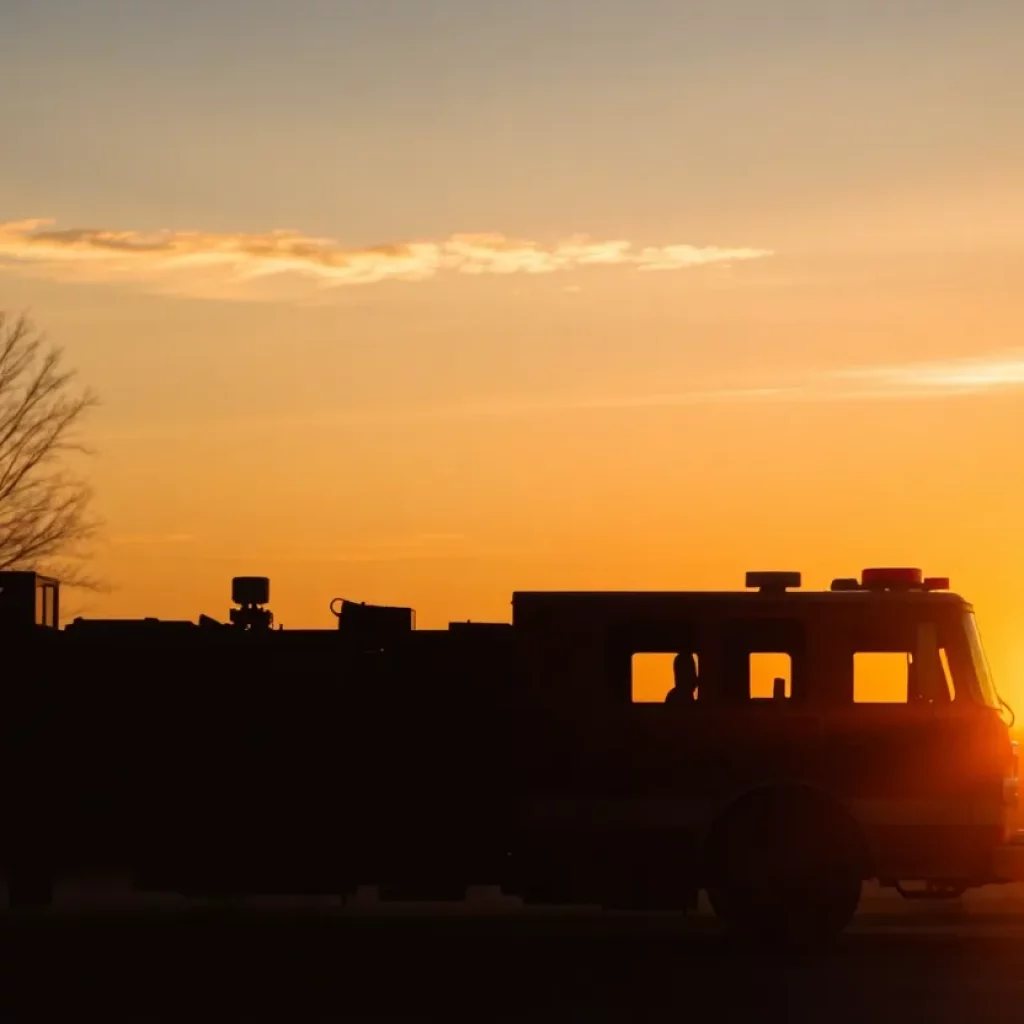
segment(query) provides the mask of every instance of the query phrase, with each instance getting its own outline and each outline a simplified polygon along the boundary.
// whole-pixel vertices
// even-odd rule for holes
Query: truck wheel
[[[707,850],[706,887],[713,910],[737,937],[762,943],[794,945],[817,945],[835,938],[849,924],[859,904],[865,865],[862,845],[855,825],[840,808],[813,797],[783,793],[762,795],[735,809],[715,829]]]
[[[42,909],[47,907],[53,902],[54,880],[51,872],[44,868],[25,866],[12,866],[9,871],[8,880],[8,905],[10,910],[31,909]]]

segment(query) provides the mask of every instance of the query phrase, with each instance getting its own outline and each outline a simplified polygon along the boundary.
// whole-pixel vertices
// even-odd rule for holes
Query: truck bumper
[[[1009,882],[1024,882],[1024,831],[1018,831],[1013,833],[1007,842],[996,847],[994,852],[993,863],[994,874],[1002,881]]]

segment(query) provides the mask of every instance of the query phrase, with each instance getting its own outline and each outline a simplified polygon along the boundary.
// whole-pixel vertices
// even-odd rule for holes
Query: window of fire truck
[[[631,703],[664,703],[669,693],[675,687],[675,658],[680,653],[691,655],[698,678],[701,668],[699,632],[692,622],[667,622],[662,624],[656,623],[631,624],[616,631],[610,645],[612,674],[617,677],[621,667],[627,674]]]
[[[749,652],[749,695],[753,700],[780,699],[789,699],[792,695],[792,656],[784,652],[756,652]]]
[[[955,699],[959,683],[966,684],[962,658],[937,623],[928,621],[880,622],[862,631],[855,641],[852,657],[852,696],[855,704],[948,704]]]
[[[805,624],[800,620],[752,618],[748,620],[735,620],[726,624],[723,634],[723,649],[721,691],[725,701],[752,701],[803,699],[806,695],[806,639]]]
[[[675,687],[675,661],[678,653],[652,652],[634,652],[632,656],[632,702],[637,703],[664,703],[669,693]],[[699,679],[700,663],[698,654],[692,654],[695,669]]]
[[[974,613],[968,610],[963,617],[963,629],[973,670],[983,703],[988,707],[999,709],[1001,704],[989,667],[986,655]]]

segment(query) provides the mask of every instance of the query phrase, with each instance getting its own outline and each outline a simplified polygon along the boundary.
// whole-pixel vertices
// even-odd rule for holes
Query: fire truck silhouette
[[[1024,848],[1007,827],[1017,796],[1018,762],[1005,707],[991,679],[972,608],[942,580],[913,569],[869,569],[824,591],[802,590],[800,573],[748,573],[745,590],[729,592],[515,592],[510,623],[453,623],[443,630],[417,630],[413,610],[336,600],[337,630],[275,630],[266,578],[235,578],[230,622],[81,619],[59,629],[59,584],[31,573],[0,573],[0,625],[5,652],[3,856],[12,906],[45,906],[61,873],[101,864],[129,869],[139,887],[187,893],[349,892],[377,884],[386,898],[461,900],[469,884],[497,885],[529,902],[602,904],[607,907],[687,910],[702,890],[731,929],[765,938],[822,938],[841,932],[855,912],[864,880],[875,879],[910,896],[956,896],[970,887],[1024,879]],[[902,665],[900,699],[876,703],[857,692],[856,659],[883,652]],[[678,686],[665,701],[635,701],[632,670],[639,654],[675,656]],[[788,656],[790,680],[776,680],[770,697],[751,693],[751,660],[764,653]]]

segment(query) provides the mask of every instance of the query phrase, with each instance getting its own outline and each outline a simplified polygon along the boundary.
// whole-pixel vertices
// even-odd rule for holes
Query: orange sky
[[[0,170],[0,308],[28,309],[104,398],[92,425],[98,505],[108,524],[97,566],[117,589],[86,604],[93,615],[226,615],[232,574],[270,574],[276,617],[286,625],[329,625],[332,596],[413,603],[424,627],[459,618],[508,618],[511,590],[532,587],[737,587],[748,568],[796,568],[815,587],[871,564],[917,564],[975,601],[999,686],[1024,707],[1024,640],[1020,639],[1024,412],[1024,140],[1018,126],[1024,15],[992,0],[961,14],[867,0],[830,20],[794,0],[774,4],[779,23],[753,24],[771,4],[724,3],[705,18],[653,0],[593,6],[525,4],[499,26],[471,4],[438,0],[433,20],[395,40],[359,5],[310,6],[308,24],[261,0],[237,39],[212,12],[204,34],[166,10],[99,3],[89,24],[58,26],[42,2],[18,16],[19,61],[47,60],[53,71],[10,117],[10,158]],[[415,21],[425,9],[397,3],[393,14]],[[334,38],[337,60],[316,48]],[[371,56],[391,71],[373,78]]]

